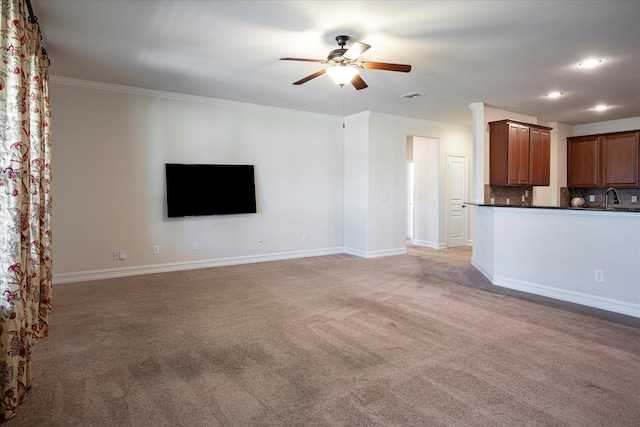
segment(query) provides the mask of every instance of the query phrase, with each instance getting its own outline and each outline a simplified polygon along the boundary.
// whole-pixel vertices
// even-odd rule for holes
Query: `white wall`
[[[472,136],[473,152],[471,180],[471,185],[468,187],[471,188],[470,200],[471,202],[480,204],[484,203],[484,184],[489,182],[489,173],[488,166],[485,166],[485,158],[489,155],[488,142],[485,145],[485,129],[486,125],[485,114],[485,107],[483,102],[475,102],[468,105],[472,113]]]
[[[366,217],[360,217],[361,210],[357,204],[352,207],[359,212],[350,212],[351,205],[345,201],[345,218],[359,218],[367,227],[366,247],[358,249],[357,256],[372,257],[406,253],[407,187],[406,179],[407,135],[435,138],[440,142],[439,159],[439,198],[436,216],[441,219],[438,225],[437,242],[440,247],[446,246],[444,217],[445,201],[446,153],[465,154],[472,160],[473,144],[471,129],[437,122],[418,120],[380,114],[372,112],[368,115],[369,136],[366,149],[361,147],[363,130],[346,133],[345,149],[345,176],[350,176],[352,172],[349,165],[356,165],[358,160],[349,157],[366,152],[368,161],[368,185],[366,189],[368,201]],[[365,186],[359,184],[357,187],[364,190]],[[357,169],[363,170],[364,166],[360,164]],[[347,121],[347,127],[352,126],[351,121]],[[350,189],[346,187],[346,193],[350,193]],[[358,118],[365,117],[362,113]],[[469,173],[470,181],[473,174]],[[382,200],[384,195],[388,200]]]
[[[484,240],[478,248],[474,245],[473,263],[496,285],[573,302],[633,316],[640,317],[640,255],[640,214],[627,212],[579,211],[571,210],[476,207],[477,212],[476,218],[482,221],[482,233],[476,233],[475,241]],[[602,270],[604,279],[601,283],[595,280],[595,270]]]
[[[54,136],[54,282],[62,282],[346,252],[366,257],[398,254],[406,252],[406,140],[411,134],[440,140],[440,205],[438,216],[442,218],[445,155],[450,152],[472,155],[471,129],[441,123],[388,116],[365,112],[348,117],[344,130],[341,117],[316,114],[55,77],[51,84]],[[174,219],[165,218],[164,164],[169,162],[255,164],[258,207],[258,214]],[[112,260],[114,250],[127,250],[127,260]],[[438,229],[439,243],[444,242],[444,220]],[[153,245],[160,245],[160,254],[153,254]],[[191,250],[194,242],[198,242],[198,251]]]
[[[407,186],[406,177],[406,135],[398,122],[384,120],[373,112],[370,119],[369,157],[369,209],[368,214],[369,236],[369,256],[391,255],[406,252],[406,211],[407,207],[406,190]]]
[[[344,150],[345,154],[344,163],[344,246],[347,253],[359,256],[366,257],[368,249],[369,171],[369,112],[359,114],[346,118]]]
[[[605,133],[623,131],[636,130],[640,129],[640,117],[634,117],[625,119],[608,121],[604,121],[578,125],[573,126],[572,132],[570,136],[592,135],[593,134]]]
[[[566,139],[572,131],[572,126],[567,124],[557,122],[553,122],[548,125],[552,127],[551,134],[550,169],[550,185],[547,187],[534,187],[534,191],[537,196],[536,199],[540,205],[555,206],[560,206],[561,199],[560,196],[560,188],[567,187],[567,143]]]
[[[343,128],[339,117],[265,108],[219,101],[81,82],[56,80],[51,85],[53,131],[54,181],[53,193],[54,281],[62,281],[184,268],[267,259],[275,254],[280,258],[343,252]],[[258,214],[176,219],[166,219],[164,203],[164,166],[165,162],[255,164]],[[125,261],[113,261],[112,251],[126,249],[128,257]],[[153,255],[153,245],[160,245],[160,254]],[[199,242],[199,251],[192,251],[192,242]]]
[[[482,272],[484,276],[493,283],[493,277],[495,269],[494,250],[495,243],[494,240],[494,210],[479,206],[472,206],[474,226],[474,238],[472,254],[472,264]]]

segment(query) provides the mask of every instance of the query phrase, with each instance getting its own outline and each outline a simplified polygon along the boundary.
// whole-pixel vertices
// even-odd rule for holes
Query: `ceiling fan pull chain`
[[[345,95],[344,86],[341,86],[343,105],[342,104],[343,115],[342,113],[343,118],[342,125],[343,129],[345,129]]]

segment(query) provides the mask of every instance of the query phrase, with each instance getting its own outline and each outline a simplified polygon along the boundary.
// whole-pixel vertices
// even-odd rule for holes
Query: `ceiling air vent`
[[[422,93],[413,92],[400,96],[404,98],[410,99],[421,96],[422,96],[426,95]]]

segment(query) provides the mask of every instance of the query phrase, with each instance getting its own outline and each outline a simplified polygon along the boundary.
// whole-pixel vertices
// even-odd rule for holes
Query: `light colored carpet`
[[[470,264],[470,248],[435,250],[412,247],[407,255],[366,260],[345,255],[329,256],[59,285],[54,288],[54,309],[50,319],[50,335],[34,347],[33,388],[15,418],[6,426],[583,426],[640,426],[640,327],[635,319],[494,288]]]

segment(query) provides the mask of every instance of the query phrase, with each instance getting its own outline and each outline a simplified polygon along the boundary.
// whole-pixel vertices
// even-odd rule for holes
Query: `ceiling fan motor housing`
[[[349,36],[343,35],[338,35],[336,38],[336,42],[337,42],[339,46],[344,47],[349,39],[350,39]]]

